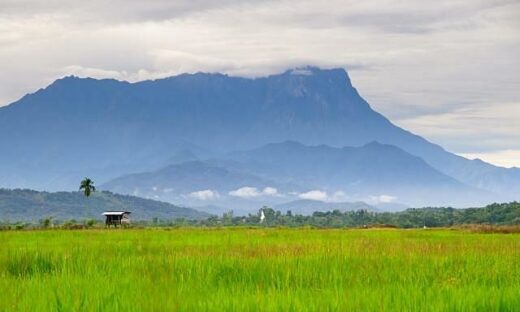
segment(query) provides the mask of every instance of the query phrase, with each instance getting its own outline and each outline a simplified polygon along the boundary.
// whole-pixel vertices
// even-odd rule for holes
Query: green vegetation
[[[297,229],[243,228],[191,228],[171,229],[66,231],[60,230],[30,231],[0,231],[0,311],[97,311],[110,310],[139,311],[198,311],[260,310],[269,311],[371,311],[514,311],[520,306],[520,249],[520,234],[483,234],[457,230],[333,229],[323,230],[303,228]]]
[[[453,208],[414,208],[399,212],[375,212],[366,210],[348,211],[343,212],[338,210],[323,212],[314,212],[311,216],[295,215],[290,211],[285,214],[267,207],[262,208],[265,216],[264,222],[260,224],[260,213],[246,216],[234,216],[232,212],[226,213],[221,217],[214,216],[207,219],[190,221],[186,220],[160,220],[152,224],[168,226],[181,225],[204,226],[259,225],[269,227],[283,226],[288,227],[294,227],[309,226],[323,228],[362,227],[383,226],[405,228],[440,227],[448,227],[469,224],[520,225],[520,202],[511,202],[513,203],[492,204],[482,208],[457,209]],[[150,224],[143,221],[142,225]]]
[[[84,178],[80,183],[80,185],[79,190],[84,192],[84,196],[88,198],[91,194],[92,193],[96,191],[93,180],[92,180],[89,178]]]
[[[340,227],[349,226],[354,227],[374,225],[390,225],[403,228],[424,227],[446,227],[455,225],[470,224],[497,224],[501,225],[520,224],[520,203],[516,202],[511,203],[497,204],[492,204],[482,208],[457,209],[453,208],[414,208],[399,212],[372,212],[364,210],[340,212],[341,211],[323,212],[316,212],[311,216],[295,216],[288,214],[284,216],[270,209],[264,211],[267,223],[274,225],[310,225],[318,227]],[[235,220],[235,223],[240,223],[240,220]]]
[[[207,218],[209,214],[188,208],[180,207],[167,203],[131,196],[115,194],[108,192],[92,192],[87,199],[82,192],[60,192],[52,193],[18,189],[12,190],[0,188],[0,223],[13,223],[21,221],[35,224],[42,220],[53,218],[53,222],[61,222],[73,219],[83,222],[92,219],[103,219],[101,212],[111,210],[117,211],[131,210],[133,219],[146,219],[150,220],[155,217],[163,219],[170,219],[181,218],[194,219]]]
[[[232,210],[220,216],[212,216],[207,213],[162,202],[130,196],[114,194],[107,191],[92,193],[88,199],[79,192],[63,192],[51,193],[26,190],[14,190],[0,189],[0,228],[47,228],[51,226],[62,225],[66,228],[93,227],[101,218],[101,213],[108,210],[131,211],[134,226],[140,227],[145,226],[202,226],[206,227],[225,226],[299,227],[306,226],[322,228],[365,227],[381,226],[405,228],[440,227],[447,227],[472,224],[509,225],[520,225],[520,202],[515,202],[489,205],[485,207],[461,209],[449,208],[412,208],[399,212],[376,212],[368,210],[315,212],[311,215],[299,215],[291,212],[283,213],[268,207],[263,207],[265,221],[260,223],[260,212],[246,216],[234,216]]]

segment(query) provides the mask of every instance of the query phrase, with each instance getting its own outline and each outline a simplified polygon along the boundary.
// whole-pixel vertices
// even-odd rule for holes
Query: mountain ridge
[[[185,142],[200,146],[217,153],[240,149],[251,149],[265,144],[287,140],[296,140],[308,145],[357,146],[373,141],[396,146],[413,155],[420,157],[435,169],[468,185],[496,193],[498,200],[509,200],[520,188],[520,169],[508,169],[466,159],[450,153],[421,137],[394,125],[386,118],[372,109],[353,86],[347,73],[342,69],[323,69],[309,67],[252,79],[216,74],[185,74],[157,80],[131,83],[108,79],[66,77],[5,107],[0,108],[0,149],[4,151],[0,157],[0,185],[53,190],[69,189],[83,176],[95,173],[103,183],[126,172],[137,172],[157,168],[167,160],[165,154],[173,155],[176,151],[167,148]]]
[[[207,199],[206,204],[222,206],[233,192],[243,188],[256,193],[251,196],[269,202],[260,192],[266,188],[276,189],[276,196],[281,198],[269,198],[273,204],[279,204],[282,199],[296,199],[306,192],[318,191],[348,195],[350,200],[365,201],[383,195],[405,200],[408,204],[417,206],[432,203],[443,206],[447,203],[438,199],[440,193],[444,193],[454,203],[460,203],[460,197],[464,196],[482,199],[482,191],[470,187],[434,169],[421,159],[394,146],[372,142],[359,147],[350,147],[336,148],[325,145],[307,146],[295,141],[287,141],[279,143],[271,143],[255,149],[222,155],[218,158],[185,162],[164,167],[153,172],[146,172],[122,176],[100,186],[111,191],[160,199],[172,202],[182,202],[184,197],[188,206],[203,205],[198,202],[188,201],[185,195],[207,192],[219,194],[218,198]]]

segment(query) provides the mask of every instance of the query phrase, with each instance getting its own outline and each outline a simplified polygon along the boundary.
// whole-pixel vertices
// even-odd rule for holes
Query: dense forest
[[[398,212],[376,212],[364,210],[342,212],[338,210],[326,212],[314,212],[311,216],[293,215],[290,210],[285,214],[268,207],[261,208],[258,213],[244,217],[233,216],[232,212],[227,213],[220,217],[214,216],[203,220],[193,221],[181,219],[170,221],[155,220],[156,225],[177,225],[210,226],[259,225],[271,227],[282,226],[295,227],[300,226],[325,227],[359,227],[382,226],[393,226],[402,228],[427,227],[447,227],[456,225],[473,224],[511,225],[520,224],[520,202],[515,202],[498,204],[496,203],[480,208],[457,209],[453,208],[413,208]],[[264,216],[263,222],[261,220],[262,211]]]

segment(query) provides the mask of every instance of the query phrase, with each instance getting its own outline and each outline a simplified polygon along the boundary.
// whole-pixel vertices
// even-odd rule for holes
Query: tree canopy
[[[81,181],[80,185],[79,190],[83,192],[86,197],[89,197],[91,194],[92,193],[96,191],[96,189],[94,185],[94,181],[89,178],[85,178]]]

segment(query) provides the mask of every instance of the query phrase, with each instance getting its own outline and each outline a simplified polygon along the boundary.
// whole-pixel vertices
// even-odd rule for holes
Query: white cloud
[[[261,194],[256,187],[243,187],[229,192],[229,195],[242,198],[251,198],[260,196]]]
[[[278,191],[276,188],[272,187],[267,187],[263,189],[262,194],[268,196],[282,196]]]
[[[329,199],[329,201],[334,202],[343,202],[348,200],[349,198],[349,196],[343,191],[337,191],[332,194],[332,195]]]
[[[220,196],[218,192],[216,191],[211,190],[207,189],[208,190],[202,190],[193,192],[187,195],[189,196],[189,197],[201,200],[214,200],[219,198]]]
[[[369,202],[373,204],[378,204],[391,203],[396,202],[397,198],[397,197],[390,195],[383,194],[381,195],[375,196],[371,196]]]
[[[489,162],[501,166],[510,168],[511,167],[520,167],[519,161],[520,157],[520,150],[515,150],[510,149],[506,150],[502,150],[494,152],[470,153],[460,153],[461,156],[471,159],[480,159],[484,161]]]
[[[229,195],[242,198],[252,198],[262,196],[273,196],[278,197],[283,195],[281,194],[280,194],[276,188],[272,187],[265,187],[261,192],[258,188],[245,186],[245,187],[240,188],[229,192]]]
[[[299,194],[298,198],[313,200],[325,201],[328,199],[328,195],[327,192],[319,190],[312,190],[307,192]]]
[[[336,191],[331,195],[325,191],[321,190],[313,190],[306,192],[298,194],[297,194],[299,198],[304,199],[315,200],[327,202],[343,202],[348,200],[349,196],[343,191]]]

